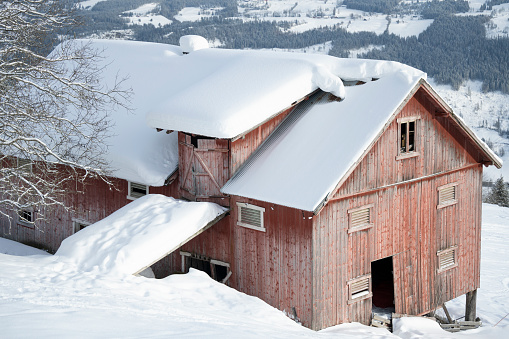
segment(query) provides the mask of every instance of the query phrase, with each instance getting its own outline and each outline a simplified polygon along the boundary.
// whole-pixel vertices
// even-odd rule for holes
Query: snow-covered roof
[[[400,63],[385,61],[341,59],[325,55],[265,51],[212,49],[195,50],[188,55],[168,56],[171,60],[171,85],[166,88],[165,97],[152,106],[147,116],[147,124],[152,127],[186,132],[201,135],[220,138],[234,138],[250,130],[318,88],[342,98],[346,95],[342,80],[356,80],[378,78],[400,71],[412,80],[423,76],[422,72]]]
[[[131,88],[133,95],[129,104],[133,111],[129,112],[124,109],[119,109],[112,112],[110,117],[114,124],[113,136],[107,140],[108,144],[108,151],[104,156],[110,163],[115,177],[154,186],[162,186],[167,178],[178,167],[177,133],[156,133],[154,129],[147,126],[145,116],[148,109],[167,95],[172,86],[167,85],[172,82],[172,68],[168,66],[171,62],[172,57],[183,54],[178,46],[128,41],[106,40],[90,40],[91,46],[101,52],[105,67],[102,77],[107,82],[126,77],[126,81],[121,85],[127,89]]]
[[[410,78],[404,73],[395,73],[363,85],[347,87],[344,101],[331,101],[329,94],[320,92],[301,104],[289,116],[257,151],[248,160],[225,185],[222,189],[224,193],[243,196],[309,211],[314,211],[367,149],[394,113],[420,80],[419,78]]]
[[[161,195],[147,195],[132,202],[100,221],[87,227],[64,240],[55,255],[70,261],[85,271],[98,270],[102,272],[114,272],[128,274],[135,274],[154,263],[173,251],[209,226],[228,211],[224,208],[211,202],[188,202]]]

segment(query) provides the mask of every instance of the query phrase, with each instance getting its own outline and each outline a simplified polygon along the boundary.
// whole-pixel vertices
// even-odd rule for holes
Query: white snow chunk
[[[199,50],[209,48],[209,45],[207,40],[203,37],[195,35],[185,35],[187,36],[182,36],[179,40],[180,47],[181,47],[184,53],[188,53]]]
[[[115,272],[122,274],[134,274],[157,261],[191,238],[211,222],[227,210],[217,204],[206,202],[187,202],[160,195],[147,195],[132,202],[100,221],[87,227],[64,240],[55,255],[72,262],[83,271],[97,271],[101,273]]]
[[[0,237],[0,253],[4,254],[20,256],[42,255],[46,256],[50,255],[50,254],[42,250],[26,245],[22,244],[18,242],[3,238]]]

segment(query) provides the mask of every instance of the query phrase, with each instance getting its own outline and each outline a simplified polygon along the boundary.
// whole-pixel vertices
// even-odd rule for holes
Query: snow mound
[[[179,44],[182,49],[183,53],[188,53],[199,50],[209,48],[209,46],[208,41],[204,38],[200,36],[194,35],[185,35],[187,36],[182,36],[179,40]]]
[[[65,239],[58,250],[56,255],[67,261],[71,261],[83,271],[97,271],[101,273],[116,272],[122,274],[134,274],[155,262],[174,250],[227,210],[214,203],[202,202],[185,202],[161,195],[148,195],[134,201],[102,220]]]

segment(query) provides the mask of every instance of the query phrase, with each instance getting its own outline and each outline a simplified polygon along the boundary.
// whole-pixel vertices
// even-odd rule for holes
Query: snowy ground
[[[440,329],[434,322],[425,319],[405,318],[395,323],[395,335],[382,329],[372,328],[357,324],[344,324],[318,332],[314,332],[295,323],[282,313],[256,298],[245,295],[214,281],[202,272],[195,271],[158,280],[127,275],[98,273],[93,271],[84,271],[67,260],[0,238],[0,253],[8,253],[16,255],[0,254],[0,338],[109,338],[114,337],[131,338],[146,337],[157,338],[178,337],[257,338],[261,337],[280,338],[308,337],[313,338],[333,337],[356,338],[503,338],[509,328],[509,317],[502,320],[509,310],[509,264],[506,259],[509,254],[507,239],[509,235],[509,209],[485,204],[483,210],[482,256],[481,287],[478,293],[477,312],[484,322],[482,328],[457,334],[451,334]],[[447,303],[453,317],[458,318],[464,314],[464,297]]]
[[[129,25],[140,25],[151,24],[157,27],[167,25],[172,23],[172,21],[165,17],[161,15],[155,14],[159,11],[160,5],[157,3],[147,3],[133,10],[127,11],[123,13],[131,15],[133,16],[126,17],[129,21]]]

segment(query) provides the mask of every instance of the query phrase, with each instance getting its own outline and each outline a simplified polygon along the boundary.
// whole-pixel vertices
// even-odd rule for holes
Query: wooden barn
[[[150,193],[160,193],[192,201],[207,201],[229,208],[229,214],[205,230],[199,232],[155,265],[157,275],[188,271],[191,267],[206,271],[211,277],[245,293],[258,297],[315,330],[346,322],[370,323],[373,309],[392,307],[397,314],[427,314],[451,299],[468,293],[467,318],[475,318],[475,292],[480,283],[481,188],[483,166],[501,166],[501,162],[432,89],[422,72],[398,63],[377,61],[338,59],[327,56],[194,48],[191,38],[180,47],[163,45],[145,44],[144,52],[159,51],[171,75],[166,88],[159,100],[147,94],[151,105],[142,111],[150,132],[162,141],[173,145],[166,160],[166,179],[157,186],[118,174],[119,191],[93,183],[80,188],[85,194],[69,194],[69,202],[77,211],[71,215],[58,210],[42,229],[39,242],[51,242],[51,249],[76,230],[76,224],[95,222],[135,198]],[[104,42],[107,52],[127,55],[124,48],[133,48],[133,42]]]

